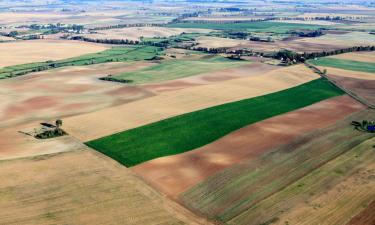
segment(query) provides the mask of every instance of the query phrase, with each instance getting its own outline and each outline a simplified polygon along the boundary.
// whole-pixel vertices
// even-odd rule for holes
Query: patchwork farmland
[[[375,11],[370,3],[361,0],[352,2],[302,1],[297,3],[281,1],[126,1],[37,1],[5,0],[0,2],[0,142],[0,224],[145,225],[359,225],[374,225],[375,191],[375,63]]]

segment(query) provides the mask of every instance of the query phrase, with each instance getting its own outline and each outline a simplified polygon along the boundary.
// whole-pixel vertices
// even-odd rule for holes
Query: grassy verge
[[[0,79],[14,77],[27,74],[28,73],[42,71],[61,67],[70,66],[79,66],[95,64],[110,62],[125,61],[130,61],[150,59],[160,53],[161,49],[156,47],[150,46],[133,46],[131,47],[114,47],[105,51],[97,53],[89,54],[77,57],[61,60],[25,64],[5,67],[0,70]]]
[[[167,27],[178,28],[199,28],[203,29],[226,30],[244,30],[256,32],[263,32],[282,33],[286,33],[298,29],[304,29],[304,30],[308,29],[312,30],[326,27],[325,26],[317,25],[302,24],[288,23],[270,22],[266,22],[260,21],[262,22],[254,22],[232,23],[228,24],[224,23],[220,24],[221,23],[194,23],[190,22],[184,23],[176,23],[168,24]]]
[[[322,79],[318,79],[299,86],[278,92],[258,97],[230,103],[182,115],[137,128],[115,134],[88,142],[87,145],[103,153],[127,166],[133,166],[152,159],[165,156],[182,153],[197,148],[214,141],[223,136],[242,127],[274,116],[307,106],[314,103],[325,99],[343,94],[342,92],[333,86],[327,81]]]
[[[310,63],[317,66],[324,66],[331,67],[348,70],[364,72],[375,73],[375,63],[364,62],[349,60],[324,57],[325,58],[320,58],[316,60],[309,60]]]
[[[210,58],[197,60],[173,60],[163,61],[159,64],[152,66],[133,72],[124,73],[119,75],[113,76],[111,78],[121,82],[123,80],[129,80],[136,84],[150,83],[157,82],[179,78],[191,76],[203,73],[217,70],[221,69],[234,67],[246,64],[249,62],[237,60],[237,61],[221,57],[214,57]]]

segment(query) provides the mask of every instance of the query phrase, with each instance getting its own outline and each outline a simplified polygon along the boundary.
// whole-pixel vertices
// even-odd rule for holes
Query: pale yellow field
[[[87,34],[83,36],[94,39],[115,39],[122,40],[126,39],[131,40],[138,40],[142,37],[150,37],[148,38],[157,37],[167,37],[180,34],[184,32],[187,33],[208,33],[212,30],[206,29],[182,28],[178,28],[156,27],[131,27],[127,28],[116,29],[104,30],[100,30],[95,34]]]
[[[41,62],[49,60],[56,60],[68,58],[96,52],[103,51],[110,47],[106,46],[90,43],[76,41],[60,40],[34,40],[32,41],[26,41],[12,42],[0,43],[0,67],[29,63],[36,62]]]
[[[331,56],[330,57],[339,59],[343,59],[357,61],[373,63],[375,62],[375,52],[351,52],[353,53],[348,53]]]
[[[125,130],[137,127],[171,117],[209,107],[239,100],[258,96],[274,92],[293,87],[318,78],[318,76],[302,65],[298,65],[271,71],[261,76],[255,76],[230,80],[203,86],[199,86],[163,93],[159,95],[127,104],[94,112],[64,119],[64,129],[73,136],[83,141],[88,141]]]
[[[40,225],[47,224],[82,224],[99,225],[108,224],[145,225],[210,224],[206,221],[202,221],[178,205],[163,197],[152,189],[146,184],[133,175],[131,171],[111,159],[91,150],[83,150],[16,160],[0,162],[0,208],[5,210],[0,210],[0,224],[12,224],[23,225],[36,224]]]

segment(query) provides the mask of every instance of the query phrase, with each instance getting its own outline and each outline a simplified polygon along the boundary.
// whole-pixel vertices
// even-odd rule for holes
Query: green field
[[[326,163],[332,160],[373,136],[371,134],[357,131],[350,125],[351,119],[347,119],[327,128],[309,133],[297,139],[292,142],[274,149],[269,149],[263,155],[256,159],[248,160],[220,172],[209,178],[182,194],[182,199],[188,207],[198,211],[211,218],[226,222],[245,212],[245,214],[233,220],[231,224],[242,225],[247,225],[249,221],[258,219],[251,211],[263,206],[257,206],[262,201],[282,190]],[[364,118],[371,117],[371,111],[357,113],[353,119]],[[255,211],[263,216],[264,222],[272,218],[260,213],[261,209]],[[278,204],[280,200],[274,201],[273,204]],[[264,206],[263,211],[269,209]],[[251,214],[255,217],[249,219]],[[307,186],[301,188],[310,188]],[[322,188],[324,192],[324,186]]]
[[[284,113],[307,106],[314,103],[325,99],[344,94],[327,81],[322,79],[318,79],[302,85],[278,92],[262,96],[221,105],[167,119],[151,124],[122,132],[88,142],[87,145],[101,152],[127,166],[133,166],[155,158],[182,153],[200,147],[228,134],[229,133],[247,125]]]
[[[225,30],[243,30],[257,32],[283,33],[287,33],[294,30],[299,29],[304,29],[313,30],[326,27],[325,26],[317,25],[302,24],[288,23],[270,22],[266,22],[260,21],[262,22],[254,22],[232,23],[195,23],[191,22],[181,23],[174,23],[166,25],[167,27],[178,28],[200,28],[204,29]]]
[[[191,76],[207,72],[210,72],[221,69],[235,67],[248,63],[250,62],[238,60],[232,60],[227,58],[221,57],[209,57],[200,59],[192,60],[173,60],[163,61],[156,65],[141,69],[137,71],[125,73],[111,77],[120,81],[123,80],[127,80],[134,84],[140,84],[157,82],[179,78]]]
[[[316,60],[309,60],[310,63],[317,66],[324,66],[331,67],[348,70],[364,72],[375,73],[375,61],[374,63],[355,61],[342,59],[338,59],[334,58],[325,57],[323,58],[319,58]],[[329,68],[327,71],[329,72]]]
[[[87,65],[110,62],[127,61],[132,61],[150,59],[159,54],[163,50],[157,47],[149,46],[133,46],[131,47],[114,47],[105,51],[97,53],[89,54],[77,57],[62,60],[33,63],[11,66],[5,67],[0,69],[0,79],[8,78],[23,75],[28,73],[42,71],[61,67],[70,66],[80,66]]]

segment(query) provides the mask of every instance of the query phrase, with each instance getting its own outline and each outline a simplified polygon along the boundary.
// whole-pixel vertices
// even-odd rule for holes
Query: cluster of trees
[[[35,138],[40,139],[47,139],[62,136],[68,134],[62,129],[61,128],[62,124],[62,120],[61,119],[57,119],[59,120],[56,120],[54,128],[49,128],[41,132],[36,134],[35,137]],[[52,124],[51,126],[53,126]]]
[[[227,48],[223,47],[218,48],[214,48],[200,47],[195,47],[191,49],[193,49],[193,50],[206,52],[207,53],[215,54],[222,53],[227,53]]]
[[[73,24],[69,25],[60,23],[55,23],[57,24],[39,24],[23,25],[18,27],[21,28],[28,28],[34,30],[49,30],[44,34],[64,32],[71,31],[78,33],[81,33],[84,29],[84,25]]]
[[[117,82],[124,83],[133,83],[133,80],[125,79],[120,79],[112,77],[112,75],[107,75],[109,76],[99,78],[100,80],[107,81]]]
[[[290,33],[293,35],[295,35],[301,37],[315,37],[322,36],[324,34],[322,30],[320,29],[312,31],[307,30],[305,31],[294,31]]]
[[[89,31],[102,30],[116,29],[132,27],[160,27],[161,25],[162,24],[150,23],[139,23],[135,24],[119,24],[108,26],[98,27],[90,29],[89,30]]]
[[[72,40],[77,40],[89,42],[92,42],[106,44],[111,44],[122,45],[126,44],[131,45],[135,45],[140,44],[140,42],[136,40],[120,39],[97,39],[89,38],[82,36],[73,36],[68,38]]]
[[[340,54],[351,52],[362,51],[373,51],[375,50],[375,46],[356,46],[354,47],[347,48],[343,49],[340,49],[329,51],[306,53],[301,54],[288,50],[282,50],[276,53],[273,57],[277,59],[281,59],[285,62],[293,63],[293,62],[297,63],[298,62],[305,62],[305,60],[321,57]]]

